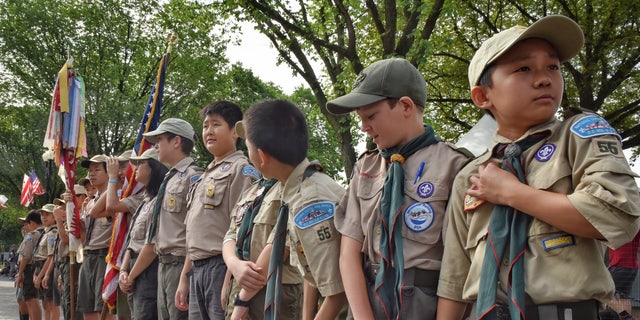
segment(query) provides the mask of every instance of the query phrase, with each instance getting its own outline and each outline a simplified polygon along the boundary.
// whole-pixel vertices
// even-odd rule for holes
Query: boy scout
[[[457,172],[467,161],[467,157],[439,140],[430,126],[423,124],[423,114],[427,96],[426,82],[420,72],[405,59],[392,58],[373,63],[359,74],[351,93],[328,102],[327,109],[334,114],[344,114],[355,110],[361,121],[361,130],[372,138],[379,150],[367,151],[356,163],[348,190],[336,213],[336,225],[342,236],[340,267],[349,304],[355,318],[377,318],[435,319],[437,279],[443,250],[441,236],[445,220],[444,214],[452,182]],[[397,289],[402,285],[402,293]]]
[[[38,240],[44,232],[39,210],[30,210],[24,221],[27,233],[24,238],[18,253],[21,257],[18,272],[16,276],[15,283],[16,287],[23,289],[23,296],[28,308],[30,319],[42,319],[42,314],[41,306],[38,298],[38,291],[34,285],[33,278],[35,267],[33,261],[34,251],[37,247]]]
[[[34,257],[36,264],[36,274],[34,282],[39,291],[40,301],[41,299],[44,312],[44,319],[60,319],[60,309],[55,306],[54,301],[54,295],[58,295],[57,286],[52,273],[53,269],[53,257],[55,253],[55,242],[58,232],[53,213],[55,206],[54,204],[45,204],[40,210],[41,219],[45,228],[45,232],[40,239]]]
[[[188,313],[176,308],[175,297],[186,255],[186,240],[185,217],[187,212],[186,205],[186,197],[190,187],[200,176],[202,171],[189,155],[193,149],[194,143],[194,130],[189,123],[181,119],[170,118],[163,121],[156,130],[143,134],[149,141],[155,144],[159,161],[167,164],[171,167],[160,187],[153,210],[146,244],[155,243],[155,251],[159,256],[158,279],[158,318],[163,319],[188,319]]]
[[[102,290],[106,266],[106,257],[111,236],[112,222],[111,216],[107,214],[102,210],[92,210],[106,190],[108,185],[108,176],[106,170],[106,162],[108,158],[106,155],[97,155],[87,160],[82,160],[81,165],[87,169],[91,185],[97,189],[96,197],[87,203],[82,219],[85,227],[80,235],[83,236],[84,260],[79,272],[78,287],[78,298],[77,311],[84,313],[84,318],[88,320],[99,318],[103,307]]]
[[[527,28],[516,27],[500,32],[484,42],[471,60],[468,74],[473,104],[493,115],[498,125],[492,150],[470,163],[456,178],[448,213],[450,218],[446,238],[442,270],[438,291],[440,298],[438,319],[461,319],[467,303],[475,302],[475,311],[470,318],[493,319],[598,319],[598,301],[604,303],[611,299],[614,289],[613,283],[603,262],[603,244],[615,248],[631,240],[638,230],[640,210],[640,197],[631,170],[623,155],[620,140],[615,130],[603,119],[594,114],[582,113],[560,121],[554,118],[562,99],[564,84],[559,65],[579,53],[583,43],[583,35],[579,25],[564,16],[547,16]]]
[[[194,186],[188,205],[188,212],[185,220],[187,249],[188,253],[176,295],[176,304],[180,310],[189,310],[189,319],[224,319],[224,308],[221,304],[221,294],[226,272],[226,266],[222,257],[222,242],[230,223],[231,211],[241,194],[259,175],[255,168],[248,163],[246,156],[236,149],[238,138],[234,127],[235,123],[242,120],[242,110],[236,104],[226,101],[217,101],[207,105],[199,111],[203,121],[202,138],[207,150],[215,157],[207,167],[204,173]]]
[[[306,158],[308,147],[308,130],[304,114],[293,103],[283,100],[268,100],[253,105],[245,114],[244,120],[236,125],[236,130],[245,138],[251,161],[265,178],[276,178],[280,185],[278,192],[281,204],[276,225],[262,254],[269,258],[269,269],[260,257],[257,264],[265,277],[269,274],[265,304],[265,318],[271,319],[280,318],[288,306],[283,305],[279,300],[285,257],[285,234],[288,229],[291,264],[297,266],[305,281],[304,292],[303,319],[334,319],[345,305],[345,295],[339,272],[338,259],[340,244],[340,237],[333,224],[335,205],[344,193],[344,189],[332,179],[322,172],[320,165],[309,162]],[[251,292],[243,288],[235,299],[234,320],[237,312],[242,319],[248,310],[236,306],[245,305],[257,290]],[[311,298],[317,295],[316,289],[324,299],[316,313],[318,301]]]

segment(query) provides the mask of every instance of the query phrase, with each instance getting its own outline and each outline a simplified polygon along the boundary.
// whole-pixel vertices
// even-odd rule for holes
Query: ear
[[[398,102],[402,108],[404,114],[408,116],[413,116],[417,108],[417,107],[411,98],[407,97],[408,96],[404,96],[399,99],[398,98]]]
[[[258,148],[257,150],[259,158],[260,163],[260,167],[263,168],[268,164],[271,162],[271,156],[262,150],[263,149]]]
[[[487,91],[486,93],[487,88],[482,86],[474,86],[471,90],[471,97],[474,104],[479,108],[485,110],[491,109],[492,108],[492,104],[490,100],[487,95]]]

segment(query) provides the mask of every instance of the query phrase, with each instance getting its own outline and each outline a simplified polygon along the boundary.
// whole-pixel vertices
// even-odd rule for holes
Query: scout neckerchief
[[[242,219],[243,219],[237,233],[238,237],[236,243],[236,255],[241,259],[246,261],[250,259],[250,250],[255,217],[260,210],[264,198],[271,188],[277,181],[276,179],[266,179],[262,178],[258,184],[258,189],[259,195],[254,199],[249,208],[244,215]]]
[[[384,184],[380,206],[381,214],[381,226],[380,249],[381,257],[379,271],[375,283],[374,291],[381,303],[387,319],[397,318],[402,300],[401,290],[403,283],[404,261],[402,235],[402,219],[398,220],[401,215],[404,198],[404,171],[402,165],[406,159],[419,150],[439,141],[431,127],[425,124],[424,132],[401,147],[381,150],[381,154],[390,164]]]
[[[272,250],[270,257],[268,272],[268,279],[266,291],[264,310],[265,320],[276,320],[280,318],[282,276],[284,265],[284,253],[289,212],[288,205],[282,202],[279,212],[275,230],[275,236],[273,241]],[[318,164],[313,162],[305,169],[304,178],[307,178],[317,171],[322,171],[322,167]]]
[[[179,171],[175,168],[172,168],[166,175],[159,188],[156,201],[153,208],[152,215],[150,222],[150,227],[147,238],[147,243],[151,243],[157,231],[159,215],[161,210],[163,201],[165,194],[165,190],[169,180]]]
[[[510,207],[502,205],[495,205],[489,224],[485,254],[480,277],[480,284],[477,303],[477,314],[479,319],[497,319],[496,308],[496,302],[497,288],[501,262],[504,256],[507,242],[509,246],[508,295],[508,302],[511,319],[524,319],[525,309],[524,257],[527,241],[528,230],[531,219],[529,215]],[[527,184],[524,160],[521,156],[524,151],[548,136],[549,132],[544,132],[533,134],[518,142],[507,144],[499,144],[494,147],[493,156],[502,159],[501,168],[515,175],[523,183]]]
[[[89,222],[87,230],[85,235],[85,239],[84,246],[88,246],[91,238],[93,229],[94,229],[96,218],[91,217],[87,212],[87,217],[89,217]],[[95,204],[98,200],[100,196],[100,194],[96,194],[95,198],[93,199],[94,203]]]

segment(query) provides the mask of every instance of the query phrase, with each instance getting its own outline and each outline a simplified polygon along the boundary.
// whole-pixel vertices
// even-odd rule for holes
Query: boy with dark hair
[[[57,288],[57,281],[54,282],[53,271],[55,248],[55,243],[58,233],[57,227],[53,213],[55,206],[54,204],[46,204],[39,210],[45,231],[39,241],[34,258],[36,265],[35,284],[39,291],[39,297],[42,301],[42,305],[44,312],[44,319],[49,320],[56,320],[60,318],[60,309],[55,305],[54,300],[58,298],[59,294]]]
[[[189,310],[189,319],[210,319],[223,320],[225,315],[221,300],[223,283],[227,269],[222,256],[222,242],[230,223],[231,211],[241,194],[251,183],[260,178],[257,170],[249,164],[245,155],[236,148],[238,137],[234,127],[235,123],[242,120],[242,111],[238,105],[227,101],[216,101],[205,106],[200,112],[203,119],[202,139],[207,149],[214,157],[199,180],[192,186],[187,205],[188,210],[185,221],[186,231],[187,256],[182,272],[178,289],[175,296],[175,304],[180,310]]]
[[[369,136],[377,146],[377,150],[371,150],[362,155],[355,165],[349,187],[336,212],[336,225],[342,236],[340,268],[352,313],[356,319],[435,319],[437,301],[436,290],[443,249],[441,237],[446,220],[444,214],[454,176],[468,160],[467,156],[437,138],[432,127],[422,122],[427,96],[427,88],[423,75],[408,61],[401,58],[392,58],[374,62],[359,74],[350,93],[327,103],[328,110],[335,114],[345,114],[355,110],[361,121],[361,130]]]
[[[159,319],[188,319],[188,313],[176,307],[175,298],[186,254],[186,239],[185,218],[187,213],[186,198],[190,187],[200,176],[202,171],[188,154],[193,150],[194,138],[194,130],[189,123],[181,119],[170,118],[163,121],[156,130],[143,134],[147,139],[154,144],[158,154],[158,160],[169,165],[171,168],[165,177],[159,189],[153,209],[146,244],[155,244],[154,250],[158,255],[159,262],[158,271],[158,297],[157,302]]]
[[[614,286],[603,260],[603,244],[614,248],[630,241],[639,230],[640,198],[634,176],[622,152],[619,135],[605,120],[594,114],[580,113],[561,121],[554,118],[562,100],[564,85],[560,65],[579,53],[584,40],[581,28],[568,17],[554,15],[542,18],[529,27],[515,27],[502,31],[484,42],[475,54],[469,66],[469,78],[472,100],[477,107],[491,112],[497,123],[492,151],[480,156],[463,169],[456,178],[451,202],[448,209],[449,219],[442,270],[438,291],[440,298],[438,319],[461,319],[468,303],[475,303],[475,313],[470,314],[472,319],[598,319],[599,303],[607,303],[613,295]]]
[[[321,172],[322,168],[319,164],[310,162],[306,158],[308,147],[308,130],[304,114],[293,103],[283,100],[268,100],[253,105],[245,114],[244,120],[236,125],[236,129],[241,137],[245,138],[251,161],[265,178],[276,178],[279,183],[279,197],[281,201],[276,225],[262,254],[257,263],[260,273],[268,279],[264,306],[266,319],[276,319],[282,316],[288,307],[281,304],[281,287],[285,256],[285,237],[287,233],[287,224],[291,250],[289,257],[292,265],[296,265],[305,280],[303,314],[303,319],[334,319],[338,314],[346,302],[338,265],[340,237],[333,224],[335,207],[345,190],[327,175]],[[243,319],[249,309],[237,306],[245,306],[258,290],[248,290],[244,287],[235,298],[234,319]],[[316,289],[324,299],[320,307],[317,311]]]
[[[38,240],[44,232],[39,210],[30,210],[24,221],[25,227],[27,233],[24,237],[18,253],[21,257],[18,272],[15,281],[16,287],[23,289],[23,297],[27,305],[30,319],[41,319],[42,315],[41,305],[38,299],[38,290],[34,284],[33,278],[35,267],[33,259]]]

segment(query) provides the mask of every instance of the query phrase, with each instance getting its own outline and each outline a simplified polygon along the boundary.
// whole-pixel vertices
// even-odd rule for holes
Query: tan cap
[[[584,36],[582,31],[578,24],[569,18],[561,15],[550,15],[540,19],[527,28],[522,26],[516,26],[500,32],[483,42],[479,49],[475,53],[469,65],[468,75],[470,87],[473,88],[478,82],[482,74],[487,67],[520,41],[531,38],[539,38],[548,41],[557,51],[560,62],[566,62],[579,53],[584,43]]]
[[[24,223],[25,221],[26,223],[26,217],[19,217],[18,220]]]
[[[87,168],[89,167],[90,163],[106,163],[108,158],[106,155],[96,155],[94,156],[88,160],[84,160],[81,162],[81,166]]]
[[[361,107],[382,100],[389,98],[400,98],[404,96],[410,97],[414,103],[420,106],[425,106],[427,98],[427,89],[426,82],[422,74],[408,60],[401,58],[391,58],[374,62],[360,72],[356,79],[351,92],[328,102],[326,105],[328,111],[334,114],[345,114],[355,110],[355,108]]]
[[[242,121],[238,121],[235,125],[235,129],[238,136],[243,139],[246,139],[246,134],[244,128],[243,122]]]
[[[156,130],[142,134],[151,142],[156,143],[158,139],[156,137],[162,134],[166,133],[170,133],[184,137],[194,142],[194,131],[192,126],[186,121],[181,119],[175,118],[168,118],[161,123]]]
[[[133,156],[129,158],[129,161],[134,164],[137,165],[139,161],[144,160],[153,159],[158,160],[158,155],[157,150],[153,147],[151,147],[146,150],[139,156]]]
[[[74,187],[74,191],[76,195],[81,195],[81,194],[86,196],[87,195],[87,191],[85,187],[84,186],[79,184],[75,184]],[[84,177],[83,179],[85,179]]]
[[[78,180],[78,184],[76,185],[76,189],[78,185],[80,185],[84,187],[86,184],[90,184],[90,181],[88,177],[84,177]],[[85,191],[86,193],[86,190]]]
[[[56,198],[53,200],[53,204],[56,205],[66,204],[66,201],[64,199]]]
[[[131,156],[133,152],[133,150],[127,150],[117,157],[118,161],[123,162],[127,162]]]
[[[53,204],[46,204],[39,210],[41,213],[44,212],[53,213],[54,208],[55,210],[55,205]]]

